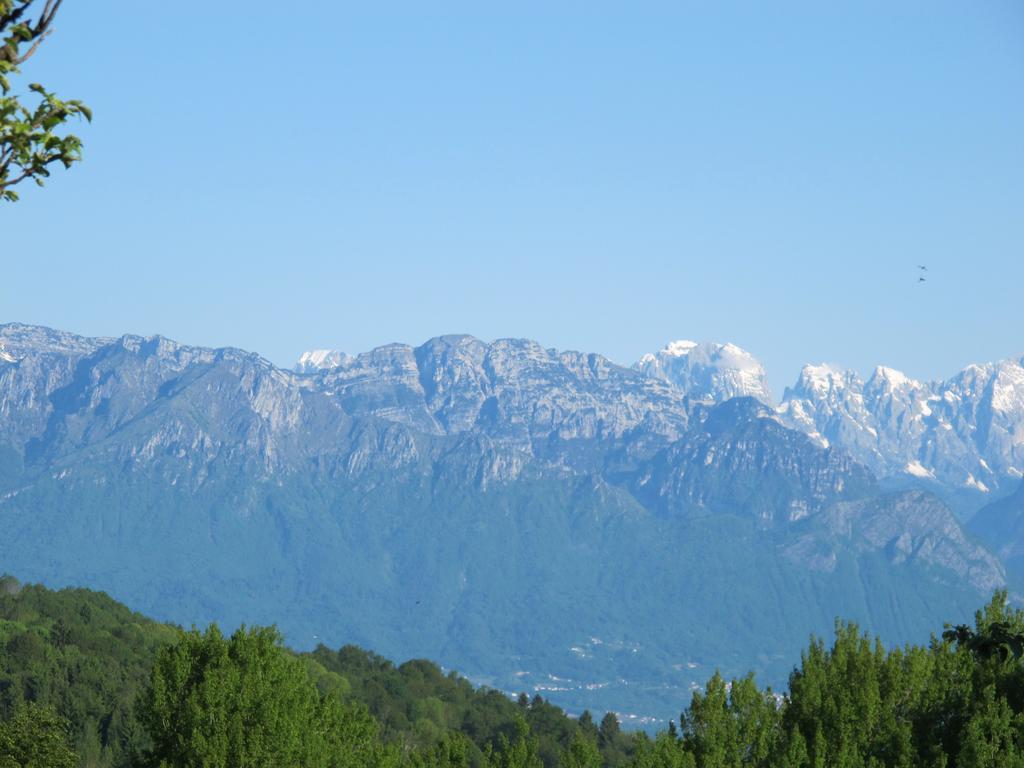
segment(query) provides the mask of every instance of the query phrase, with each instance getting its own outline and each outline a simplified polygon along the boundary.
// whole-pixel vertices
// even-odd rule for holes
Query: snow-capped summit
[[[1021,476],[1024,468],[1024,360],[1006,360],[995,364],[971,365],[947,381],[921,382],[889,367],[878,366],[865,383],[856,373],[823,366],[805,366],[795,386],[786,389],[779,412],[784,422],[843,449],[882,477],[909,476],[957,488],[986,493]]]
[[[678,340],[669,343],[659,352],[646,354],[632,367],[648,376],[666,381],[683,390],[694,399],[718,402],[737,396],[750,396],[770,405],[772,401],[763,365],[748,352],[731,343],[698,342]]]
[[[340,367],[351,358],[346,354],[337,350],[321,349],[305,351],[299,358],[294,368],[295,373],[308,374]]]
[[[677,340],[671,342],[664,348],[663,352],[670,356],[680,356],[689,354],[699,343],[689,340]]]
[[[778,412],[784,423],[806,432],[824,446],[836,444],[844,448],[850,443],[860,445],[865,439],[871,443],[876,436],[870,432],[870,416],[865,409],[863,394],[864,382],[856,372],[829,364],[806,364],[802,369],[794,386],[785,390]],[[862,462],[875,466],[861,455],[853,454]]]
[[[919,389],[922,385],[921,383],[908,377],[903,373],[895,369],[885,366],[877,366],[869,380],[869,383],[874,382],[879,386],[889,390],[908,388]]]
[[[818,397],[831,397],[837,393],[849,391],[851,387],[858,388],[862,383],[856,373],[825,363],[819,364],[808,364],[803,367],[794,390],[801,393],[813,393]]]

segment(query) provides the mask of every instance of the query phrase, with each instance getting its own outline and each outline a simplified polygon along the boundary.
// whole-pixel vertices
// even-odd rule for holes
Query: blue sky
[[[289,365],[304,348],[328,346],[354,352],[392,341],[418,342],[442,333],[532,337],[549,346],[597,351],[625,364],[675,338],[732,340],[764,360],[777,394],[807,361],[831,361],[865,370],[880,362],[922,377],[947,376],[966,363],[1024,354],[1024,3],[1006,2],[571,2],[469,3],[274,3],[231,0],[204,5],[68,0],[53,36],[26,66],[24,82],[36,80],[93,106],[96,121],[78,131],[86,143],[86,162],[0,210],[0,319],[47,324],[89,334],[160,333],[194,344],[242,346]],[[929,282],[917,284],[917,263],[929,265]]]

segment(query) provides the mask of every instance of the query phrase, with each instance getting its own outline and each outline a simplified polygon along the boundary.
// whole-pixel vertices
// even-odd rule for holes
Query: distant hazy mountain
[[[983,541],[1003,559],[1013,578],[1014,584],[1018,589],[1024,588],[1024,483],[1020,483],[1014,493],[983,508],[969,522],[969,530]]]
[[[570,707],[673,716],[714,666],[737,674],[752,668],[780,684],[811,631],[826,634],[841,614],[897,642],[925,637],[938,620],[965,619],[1006,578],[999,560],[965,535],[947,506],[926,490],[883,491],[871,469],[844,450],[794,429],[768,404],[763,372],[735,347],[702,344],[649,360],[650,370],[625,369],[596,354],[554,351],[527,340],[482,341],[468,336],[437,337],[417,347],[395,344],[354,356],[307,356],[301,373],[284,370],[249,352],[184,346],[163,338],[92,339],[13,323],[0,329],[0,570],[54,585],[81,584],[107,590],[135,607],[178,622],[277,623],[296,647],[355,642],[394,657],[425,656],[509,691],[536,690]]]

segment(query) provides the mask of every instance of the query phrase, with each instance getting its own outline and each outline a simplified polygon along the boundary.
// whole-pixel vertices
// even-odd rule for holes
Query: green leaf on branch
[[[41,186],[50,173],[48,166],[57,162],[68,168],[81,160],[81,141],[73,135],[59,136],[60,129],[74,116],[92,122],[92,111],[79,100],[63,101],[38,82],[28,83],[28,91],[39,99],[25,103],[11,94],[10,74],[19,74],[18,67],[36,52],[39,45],[51,30],[51,23],[60,3],[46,3],[36,19],[29,18],[32,0],[0,0],[0,200],[11,202],[18,201],[18,196],[10,187],[30,180]],[[29,45],[25,53],[20,48],[25,44]]]

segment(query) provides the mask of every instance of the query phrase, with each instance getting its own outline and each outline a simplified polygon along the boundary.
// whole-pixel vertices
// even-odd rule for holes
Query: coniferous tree
[[[612,712],[607,712],[602,719],[599,728],[599,743],[602,747],[607,746],[614,745],[620,733],[620,724],[616,715]]]
[[[589,710],[584,710],[578,719],[577,723],[577,727],[589,738],[596,740],[599,732],[597,727]]]

